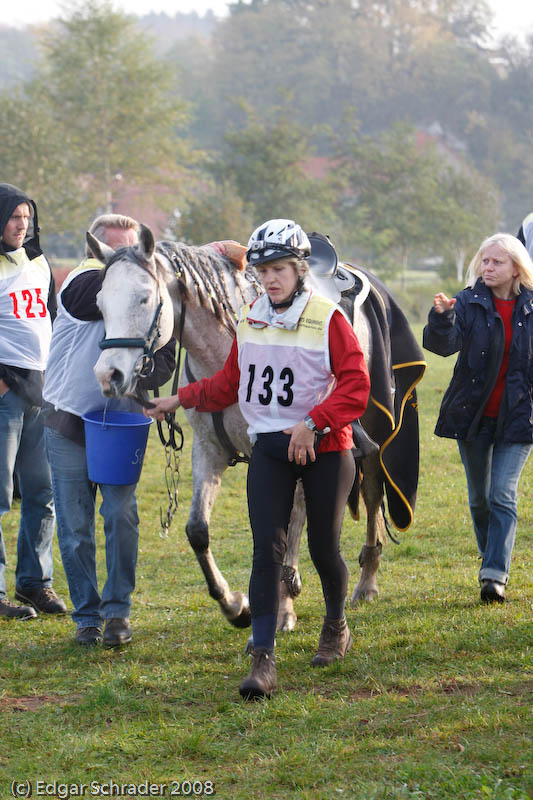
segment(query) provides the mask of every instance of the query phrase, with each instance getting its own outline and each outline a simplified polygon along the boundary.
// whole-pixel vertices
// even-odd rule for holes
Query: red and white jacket
[[[321,439],[317,452],[346,450],[354,446],[350,423],[364,413],[368,401],[370,381],[362,350],[352,328],[340,310],[331,301],[312,293],[294,330],[285,330],[263,323],[259,327],[249,305],[242,309],[237,332],[229,355],[222,369],[210,377],[179,389],[179,399],[182,406],[204,412],[219,411],[237,402],[248,424],[248,432],[253,443],[256,433],[283,430],[294,426],[307,415],[311,416],[320,431],[328,427],[331,431]]]

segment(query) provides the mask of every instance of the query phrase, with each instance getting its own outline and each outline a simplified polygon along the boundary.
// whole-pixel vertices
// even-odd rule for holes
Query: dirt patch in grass
[[[364,699],[369,699],[386,695],[391,696],[396,695],[405,697],[409,697],[422,695],[432,691],[448,695],[453,694],[458,694],[471,696],[480,691],[480,687],[475,685],[463,684],[453,681],[446,683],[440,683],[433,689],[419,685],[402,686],[398,685],[394,685],[382,689],[378,688],[367,689],[363,688],[357,690],[350,696],[353,701]]]
[[[409,686],[393,685],[383,688],[362,688],[357,690],[350,695],[350,699],[354,701],[379,697],[384,695],[391,696],[395,695],[407,697],[417,696],[433,692],[439,694],[449,695],[474,696],[480,692],[486,691],[487,687],[482,684],[470,684],[453,680],[446,682],[440,682],[434,687],[423,687],[417,684]],[[511,696],[521,696],[533,693],[533,681],[526,680],[506,688],[498,689],[499,693]]]
[[[0,698],[0,712],[9,711],[17,711],[21,712],[25,711],[34,712],[46,705],[64,705],[68,703],[77,702],[81,696],[74,694],[68,695],[46,694],[44,695],[37,695],[13,697],[4,697]]]

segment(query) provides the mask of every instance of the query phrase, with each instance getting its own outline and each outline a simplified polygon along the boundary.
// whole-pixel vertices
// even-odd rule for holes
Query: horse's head
[[[102,287],[97,296],[97,303],[104,320],[106,335],[101,345],[102,352],[94,368],[95,374],[105,396],[118,396],[134,393],[138,378],[149,366],[154,352],[168,342],[172,335],[174,324],[173,308],[166,282],[156,260],[154,239],[151,230],[142,225],[138,245],[114,250],[87,232],[87,241],[93,254],[106,265]]]

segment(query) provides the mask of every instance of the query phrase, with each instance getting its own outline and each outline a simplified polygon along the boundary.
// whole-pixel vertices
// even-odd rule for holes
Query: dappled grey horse
[[[97,301],[105,322],[107,344],[94,369],[105,396],[118,396],[135,393],[143,352],[159,337],[155,346],[162,346],[173,335],[179,338],[187,354],[179,385],[211,375],[223,366],[234,338],[239,308],[262,290],[252,273],[227,258],[213,246],[192,246],[171,242],[155,242],[150,230],[142,225],[139,246],[114,251],[88,234],[88,241],[92,251],[107,267]],[[185,532],[204,574],[211,597],[217,600],[224,615],[234,626],[243,627],[251,623],[247,596],[239,591],[232,591],[217,566],[210,547],[209,522],[223,474],[236,453],[250,455],[251,447],[238,405],[233,405],[218,416],[189,409],[185,412],[194,432],[192,451],[193,497]],[[384,493],[382,467],[377,453],[363,460],[361,489],[367,512],[366,541],[360,554],[361,576],[352,596],[352,603],[376,597],[378,593],[376,578],[384,535],[383,516],[381,510]],[[302,588],[297,564],[300,536],[305,520],[303,493],[298,482],[288,535],[278,627],[282,630],[293,629],[296,619],[292,601]],[[355,330],[372,374],[372,343],[363,307],[356,316]],[[376,437],[379,415],[370,404],[363,420],[369,435]],[[128,339],[134,346],[112,346]]]

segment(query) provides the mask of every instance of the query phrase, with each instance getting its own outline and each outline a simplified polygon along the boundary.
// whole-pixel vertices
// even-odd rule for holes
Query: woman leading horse
[[[149,413],[159,419],[179,406],[209,412],[220,410],[238,402],[253,445],[247,484],[249,513],[254,543],[254,550],[250,590],[253,639],[252,669],[240,685],[240,695],[246,699],[269,697],[278,686],[274,650],[281,572],[296,481],[301,477],[305,492],[310,554],[321,580],[327,610],[313,666],[324,666],[345,655],[352,643],[344,612],[349,572],[340,552],[340,537],[345,505],[354,480],[353,441],[350,423],[364,414],[371,384],[361,349],[351,326],[334,302],[315,294],[306,286],[307,262],[311,250],[308,237],[293,220],[271,220],[258,227],[249,239],[247,259],[256,269],[265,292],[241,310],[235,340],[223,368],[214,375],[181,388],[176,396],[155,401]]]

